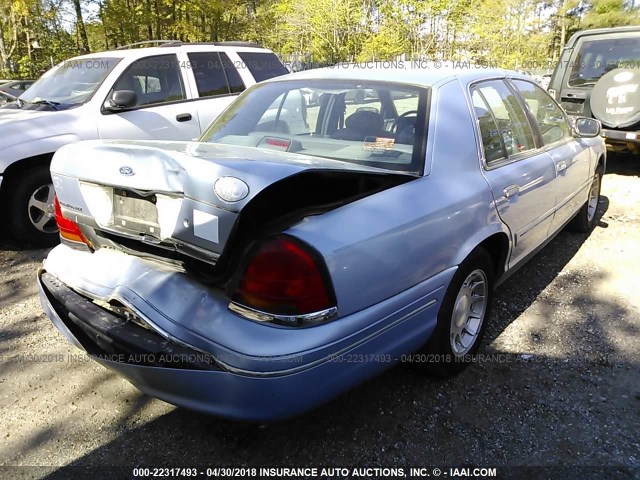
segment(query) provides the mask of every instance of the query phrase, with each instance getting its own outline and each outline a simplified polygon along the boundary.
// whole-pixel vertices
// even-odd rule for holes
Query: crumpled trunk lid
[[[414,178],[376,169],[289,153],[247,147],[189,142],[143,142],[89,141],[65,146],[56,153],[51,165],[52,177],[63,215],[79,224],[98,230],[109,237],[172,249],[215,265],[229,244],[245,243],[268,230],[292,224],[309,214],[319,213]],[[214,192],[214,185],[220,178],[231,184],[230,194],[247,195],[237,201],[226,201]]]

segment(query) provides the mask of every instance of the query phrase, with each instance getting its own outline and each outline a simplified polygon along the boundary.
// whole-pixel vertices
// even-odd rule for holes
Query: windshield
[[[606,73],[617,68],[640,68],[640,37],[608,39],[583,42],[578,54],[573,62],[568,84],[570,86],[593,85]]]
[[[121,59],[110,57],[92,57],[65,61],[47,72],[24,93],[20,96],[21,100],[32,103],[45,100],[51,102],[66,105],[79,105],[90,99],[95,91],[110,72]]]
[[[345,80],[315,80],[280,81],[256,85],[240,96],[210,127],[200,141],[243,146],[248,146],[331,159],[394,171],[419,174],[423,167],[423,149],[425,137],[424,133],[427,89],[386,82],[360,82]]]

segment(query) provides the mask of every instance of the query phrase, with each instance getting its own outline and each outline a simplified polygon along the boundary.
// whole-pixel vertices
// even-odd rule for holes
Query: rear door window
[[[516,96],[502,80],[495,80],[477,84],[475,89],[482,98],[491,112],[498,128],[507,156],[513,156],[536,148],[531,127],[525,113]]]
[[[485,158],[488,165],[500,159],[506,158],[506,154],[499,130],[488,106],[477,90],[472,91],[472,102],[480,130]]]
[[[238,93],[244,90],[245,86],[232,63],[226,54],[214,52],[193,52],[188,54],[189,62],[195,77],[199,95],[201,97],[210,97],[220,95],[226,95],[230,93]]]
[[[289,73],[285,66],[282,63],[275,54],[268,52],[238,52],[238,54],[244,64],[249,70],[257,83],[268,79]]]

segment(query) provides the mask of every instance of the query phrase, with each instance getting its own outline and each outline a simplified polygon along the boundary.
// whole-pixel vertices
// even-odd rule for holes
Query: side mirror
[[[599,121],[592,118],[580,117],[576,118],[574,123],[575,129],[579,136],[587,138],[591,138],[599,136],[601,132],[601,125]]]
[[[137,95],[133,91],[127,90],[118,90],[114,91],[111,97],[107,102],[106,109],[110,111],[117,111],[131,108],[137,105]]]

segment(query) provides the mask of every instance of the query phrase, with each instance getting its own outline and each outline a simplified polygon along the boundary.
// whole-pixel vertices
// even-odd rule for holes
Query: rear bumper
[[[158,311],[153,319],[134,308],[152,329],[144,329],[98,307],[87,297],[80,295],[57,277],[43,269],[38,276],[41,303],[48,317],[71,343],[93,355],[96,361],[120,374],[144,392],[173,404],[208,413],[231,418],[260,421],[284,418],[301,413],[325,402],[398,362],[402,355],[416,350],[427,340],[435,326],[439,301],[453,272],[444,272],[428,282],[363,311],[317,327],[294,329],[269,326],[245,320],[225,310],[234,322],[247,322],[251,328],[244,332],[245,338],[234,339],[250,347],[255,344],[253,336],[262,334],[263,343],[269,339],[265,332],[278,333],[287,349],[272,357],[257,355],[255,351],[238,352],[221,343],[214,327],[208,340],[218,348],[206,348],[184,340],[191,332],[186,328],[176,328],[170,333],[156,326],[166,321]],[[328,329],[342,328],[342,337],[327,343]],[[299,347],[307,342],[295,337],[301,332],[317,342],[304,350]],[[350,331],[364,319],[369,328]],[[147,281],[155,274],[150,267],[145,274]],[[74,251],[73,255],[92,255]],[[238,366],[254,365],[250,370]],[[130,287],[139,287],[134,280]],[[53,250],[69,249],[63,246]]]
[[[640,131],[624,131],[608,129],[602,129],[602,136],[608,144],[617,145],[627,146],[631,149],[637,148],[640,144]]]

